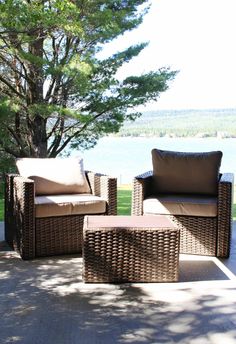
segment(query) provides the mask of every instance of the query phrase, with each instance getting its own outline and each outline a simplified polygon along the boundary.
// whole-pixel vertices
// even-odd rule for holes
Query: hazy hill
[[[123,136],[177,136],[175,137],[192,136],[206,137],[208,136],[231,137],[236,137],[236,109],[212,109],[210,110],[167,110],[149,111],[143,112],[142,116],[134,122],[125,122],[118,135]]]

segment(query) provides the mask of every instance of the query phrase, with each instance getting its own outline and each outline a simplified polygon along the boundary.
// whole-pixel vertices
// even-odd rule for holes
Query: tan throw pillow
[[[222,151],[204,152],[200,153],[182,152],[178,152],[153,149],[152,152],[153,172],[154,184],[154,192],[160,194],[194,194],[217,195],[217,187],[219,176],[219,172],[222,156]]]
[[[20,175],[31,179],[35,181],[35,191],[36,195],[45,195],[79,193],[90,193],[90,188],[87,180],[85,174],[83,166],[83,162],[82,158],[21,158],[16,160],[16,164]]]

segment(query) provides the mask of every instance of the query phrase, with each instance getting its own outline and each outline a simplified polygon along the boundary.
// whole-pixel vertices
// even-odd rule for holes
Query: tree
[[[99,0],[0,0],[0,130],[0,148],[13,157],[55,157],[67,148],[88,148],[94,146],[99,138],[106,134],[118,131],[126,119],[135,120],[140,114],[134,107],[158,98],[159,94],[168,88],[168,82],[175,77],[176,72],[165,68],[139,76],[130,76],[121,81],[115,77],[119,68],[141,52],[146,43],[131,46],[123,51],[117,52],[105,59],[99,59],[96,54],[109,42],[129,30],[136,28],[141,22],[148,9],[148,0]]]

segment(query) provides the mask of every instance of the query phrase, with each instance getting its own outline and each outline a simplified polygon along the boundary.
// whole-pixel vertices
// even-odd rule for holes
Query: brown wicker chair
[[[5,239],[10,246],[19,252],[22,258],[26,260],[37,257],[66,254],[79,253],[82,251],[82,240],[83,222],[85,214],[75,214],[66,216],[38,217],[35,216],[35,191],[34,180],[15,174],[7,174],[5,181]],[[91,194],[98,196],[106,200],[106,210],[102,215],[116,215],[117,201],[117,180],[108,176],[91,172],[85,171],[86,176],[91,190]]]
[[[230,253],[231,231],[232,225],[232,207],[233,185],[233,173],[225,173],[219,175],[217,201],[217,215],[209,217],[205,216],[189,216],[185,215],[165,214],[175,222],[180,231],[180,253],[191,254],[205,255],[221,257],[227,258]],[[132,201],[132,215],[145,215],[144,206],[144,201],[151,197],[154,187],[155,177],[153,171],[150,171],[135,177],[133,182]]]

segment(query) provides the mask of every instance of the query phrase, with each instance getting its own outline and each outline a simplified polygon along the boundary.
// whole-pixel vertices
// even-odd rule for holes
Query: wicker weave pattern
[[[181,235],[180,238],[180,252],[187,254],[195,254],[211,256],[216,256],[217,228],[217,219],[215,218],[198,217],[176,216],[170,216],[170,217],[180,230]]]
[[[89,172],[87,170],[87,176],[93,194],[97,196],[102,197],[107,200],[107,215],[116,215],[117,213],[117,179],[115,178],[108,177],[108,176],[97,173]]]
[[[18,251],[23,259],[32,259],[36,257],[82,252],[82,235],[84,215],[76,215],[35,219],[34,190],[34,181],[15,175],[6,175],[6,186],[5,191],[7,196],[5,199],[5,236],[6,240],[14,249]],[[87,175],[93,193],[96,188],[97,195],[101,195],[107,202],[107,210],[105,214],[109,214],[116,215],[117,190],[116,179],[90,172]],[[102,178],[102,182],[99,182],[99,178]]]
[[[58,254],[68,254],[80,252],[82,249],[82,234],[83,222],[84,216],[78,216],[71,216],[58,217],[40,218],[36,218],[36,229],[37,227],[36,236],[36,256],[48,256]]]
[[[108,282],[118,283],[127,282],[172,282],[178,280],[179,244],[179,231],[174,228],[162,228],[164,229],[146,228],[141,229],[133,228],[110,227],[112,228],[89,228],[84,230],[83,265],[84,263],[83,276],[85,282],[93,283]]]
[[[222,257],[228,257],[230,253],[231,236],[232,228],[232,211],[233,197],[234,191],[233,193],[234,181],[233,174],[226,173],[222,175],[219,185],[218,209],[218,231],[217,252],[217,256]]]
[[[14,223],[13,208],[13,181],[16,174],[8,174],[7,176],[6,174],[5,185],[5,205],[4,209],[5,213],[5,228],[9,228],[8,229],[5,233],[5,238],[8,243],[12,246],[13,246],[14,237],[15,233],[14,229],[15,227]]]
[[[218,214],[217,218],[198,217],[188,216],[173,216],[171,217],[177,225],[180,230],[180,253],[192,254],[207,255],[227,258],[229,256],[230,252],[231,231],[232,225],[232,206],[233,184],[233,173],[222,174],[219,182],[218,193]],[[133,185],[132,208],[132,215],[143,215],[143,201],[146,196],[147,185],[152,177],[152,171],[149,171],[134,178]]]
[[[136,215],[138,216],[143,215],[143,201],[145,198],[145,185],[148,184],[149,180],[152,179],[152,171],[148,171],[148,172],[142,174],[134,178],[133,182],[132,197],[132,211],[131,209],[132,215]]]
[[[16,234],[16,240],[14,243],[14,249],[18,249],[23,259],[32,259],[35,255],[35,245],[31,245],[35,242],[35,219],[34,196],[34,183],[32,180],[18,176],[14,178],[13,184],[14,190],[14,210],[15,225],[17,229]]]

